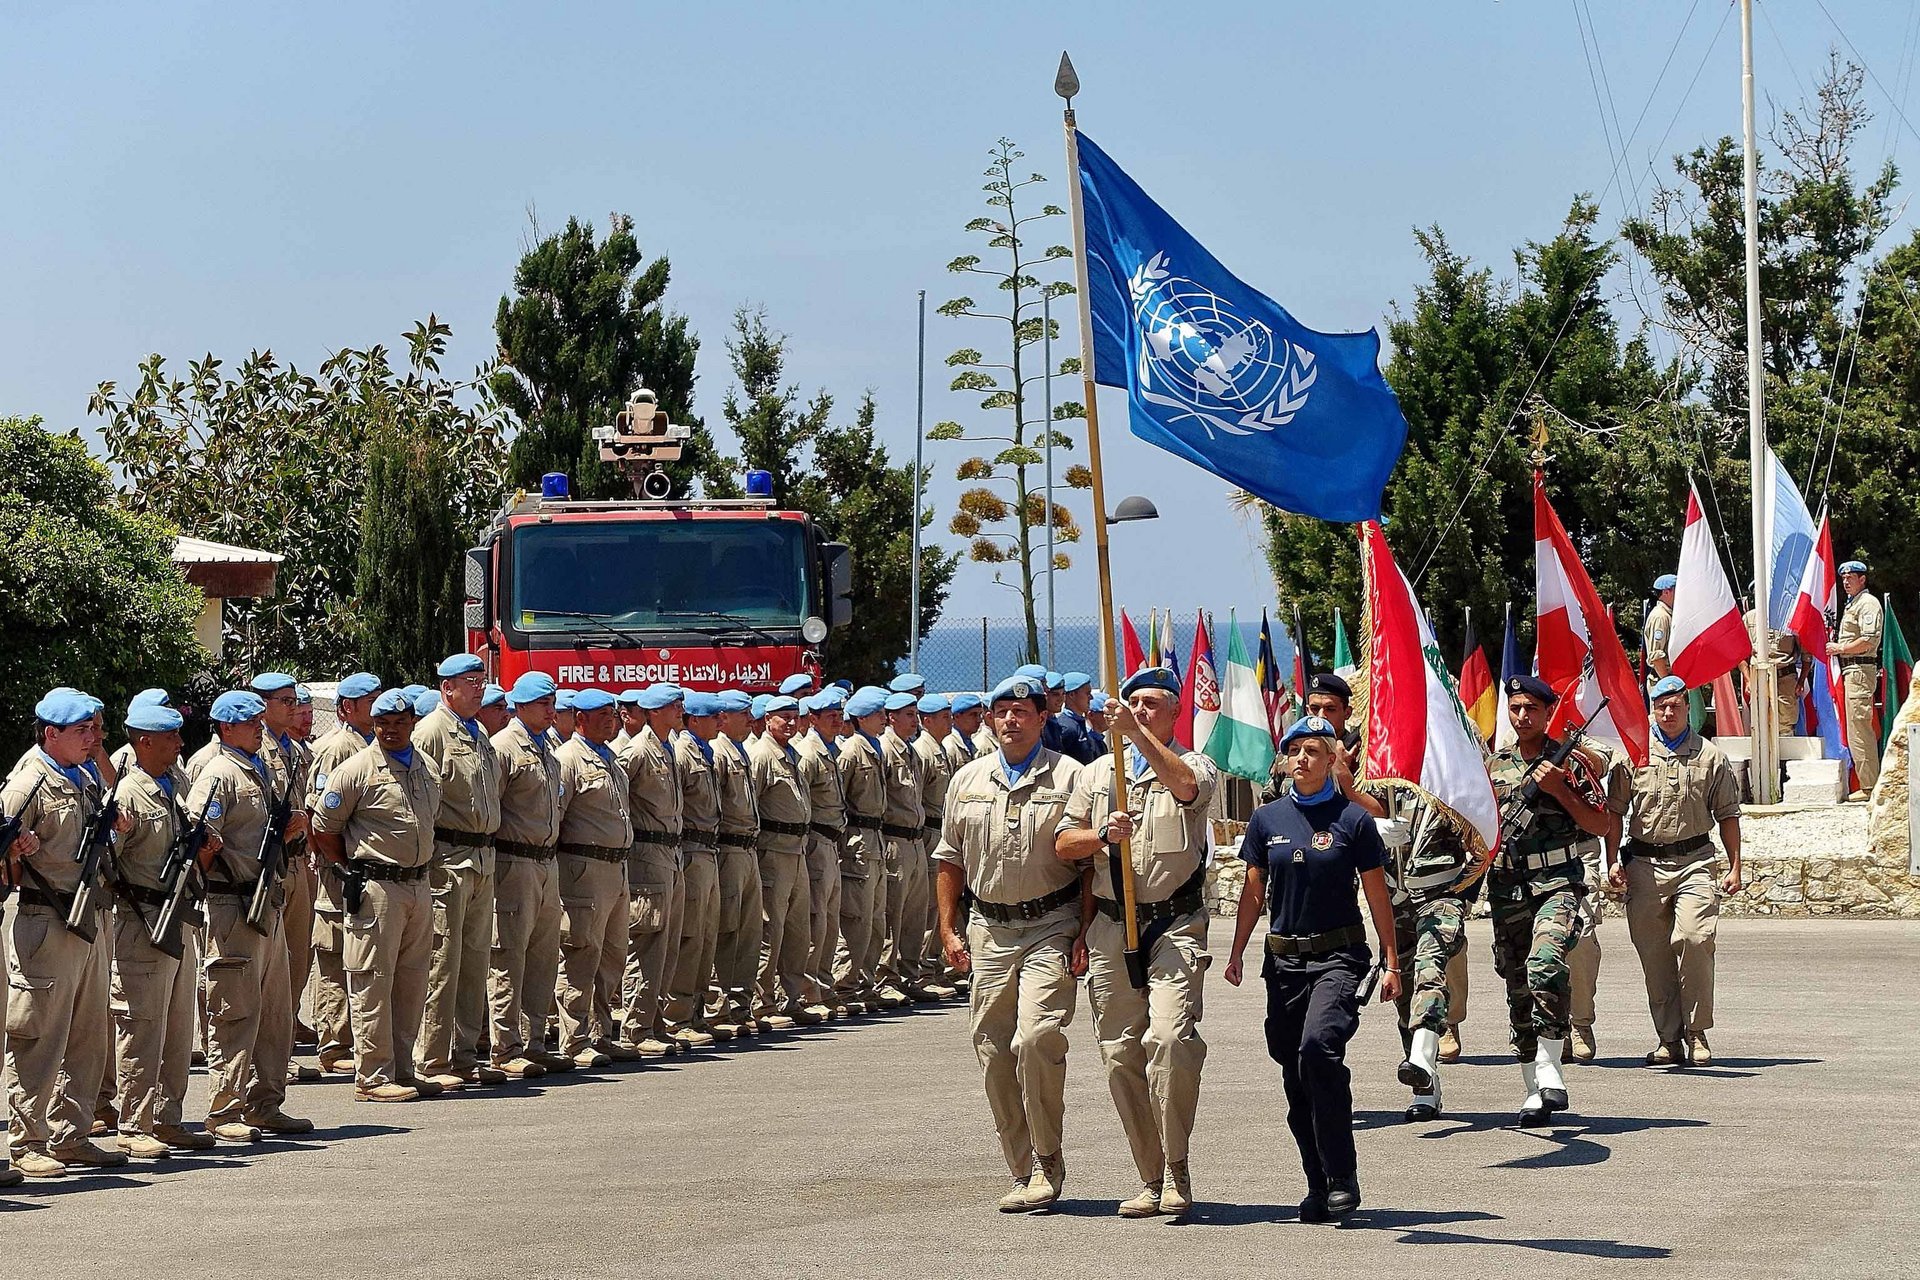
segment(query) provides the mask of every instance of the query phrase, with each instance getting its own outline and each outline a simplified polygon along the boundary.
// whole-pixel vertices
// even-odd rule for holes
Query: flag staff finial
[[[1080,81],[1067,53],[1063,50],[1053,86],[1056,94],[1066,101],[1066,110],[1071,114],[1072,100],[1080,91]]]

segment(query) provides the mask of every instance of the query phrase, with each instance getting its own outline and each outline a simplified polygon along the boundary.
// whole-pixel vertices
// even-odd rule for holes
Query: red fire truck
[[[545,671],[563,688],[601,687],[612,691],[664,681],[704,690],[770,691],[792,673],[821,671],[820,647],[831,631],[851,621],[851,554],[845,545],[826,541],[805,512],[774,510],[768,473],[749,472],[746,499],[674,500],[664,463],[677,459],[686,428],[670,425],[647,391],[639,391],[613,426],[596,431],[602,458],[626,471],[637,494],[631,501],[574,501],[564,474],[548,474],[539,495],[517,494],[491,523],[482,543],[468,552],[466,574],[468,649],[486,660],[491,679],[508,686],[527,670]]]

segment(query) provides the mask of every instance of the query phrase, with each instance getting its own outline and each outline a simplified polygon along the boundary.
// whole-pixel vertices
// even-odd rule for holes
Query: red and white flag
[[[1822,739],[1824,758],[1844,760],[1851,775],[1851,749],[1844,713],[1844,690],[1840,660],[1827,654],[1839,607],[1837,578],[1828,518],[1823,510],[1812,555],[1807,560],[1787,626],[1812,660],[1814,668],[1806,695],[1809,731]]]
[[[1672,670],[1691,688],[1705,687],[1752,657],[1752,640],[1743,621],[1732,589],[1717,552],[1696,491],[1691,485],[1673,605],[1670,647]]]
[[[1197,612],[1195,638],[1183,684],[1180,710],[1175,729],[1176,740],[1189,749],[1202,749],[1210,737],[1221,710],[1220,688],[1204,609]]]
[[[1431,627],[1408,581],[1394,560],[1379,523],[1367,522],[1359,528],[1366,605],[1363,623],[1366,688],[1376,694],[1367,698],[1365,779],[1405,785],[1453,816],[1477,852],[1490,853],[1497,848],[1500,825],[1499,810],[1478,730],[1469,719]]]
[[[1612,623],[1562,523],[1546,498],[1541,473],[1534,473],[1536,536],[1536,666],[1539,677],[1562,695],[1555,721],[1563,723],[1578,716],[1592,737],[1620,748],[1636,768],[1647,764],[1650,729],[1637,679]],[[1603,696],[1611,700],[1606,708],[1595,713]]]

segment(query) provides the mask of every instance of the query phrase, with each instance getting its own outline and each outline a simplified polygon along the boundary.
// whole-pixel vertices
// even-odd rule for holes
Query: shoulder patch
[[[214,799],[209,802],[206,812],[207,819],[216,820],[223,816],[225,810],[220,801]]]
[[[343,798],[338,791],[328,791],[325,795],[322,802],[324,807],[329,810],[337,810],[343,804]]]
[[[315,781],[315,789],[324,791],[327,785],[328,777],[327,773],[321,773],[316,776]]]

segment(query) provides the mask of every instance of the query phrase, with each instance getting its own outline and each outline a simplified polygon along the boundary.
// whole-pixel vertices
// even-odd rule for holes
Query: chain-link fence
[[[963,619],[949,613],[920,641],[918,666],[930,689],[942,691],[986,690],[1030,659],[1025,623],[1019,618],[985,616]],[[1056,671],[1084,671],[1098,678],[1101,658],[1097,616],[1057,616],[1050,636],[1044,617],[1040,620],[1037,661]],[[1162,611],[1156,616],[1163,635],[1171,639],[1181,670],[1185,669],[1196,630],[1197,611]],[[1227,647],[1225,615],[1208,615],[1216,665],[1225,663]],[[1258,643],[1258,616],[1250,623],[1241,618],[1243,640],[1251,657]],[[1149,645],[1150,612],[1135,618],[1128,612],[1143,646]],[[1276,647],[1284,643],[1281,631],[1274,631]],[[1120,638],[1116,630],[1116,655],[1122,652]]]

